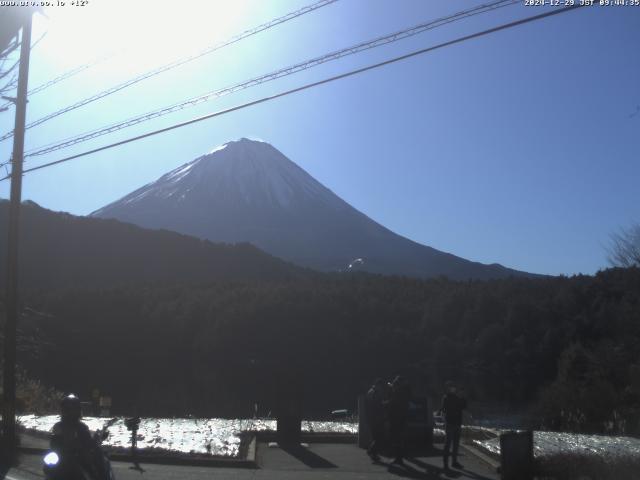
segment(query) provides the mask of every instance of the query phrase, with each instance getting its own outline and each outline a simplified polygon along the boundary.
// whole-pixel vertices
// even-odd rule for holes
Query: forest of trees
[[[94,387],[113,396],[115,413],[150,415],[248,416],[257,402],[261,416],[273,411],[284,386],[295,387],[303,393],[305,417],[320,417],[337,408],[355,409],[356,399],[375,377],[408,376],[416,394],[438,398],[447,379],[464,385],[472,402],[518,410],[528,409],[538,427],[584,431],[620,431],[640,434],[640,266],[607,269],[593,276],[512,278],[488,281],[453,281],[442,278],[425,280],[358,273],[322,274],[290,265],[249,245],[219,245],[170,232],[148,230],[114,221],[79,217],[47,211],[34,204],[23,205],[21,262],[22,310],[19,328],[19,351],[24,409],[50,408],[57,391],[77,392],[86,399]],[[3,302],[4,255],[0,255],[0,310]],[[7,203],[0,201],[0,222],[6,222]],[[0,251],[4,250],[5,237],[0,235]]]
[[[400,373],[410,378],[416,392],[439,396],[444,382],[450,378],[465,385],[471,400],[531,408],[541,426],[558,429],[638,432],[640,403],[640,268],[615,268],[590,276],[457,282],[444,279],[422,280],[361,274],[314,275],[293,281],[232,281],[193,285],[121,287],[34,292],[25,299],[31,308],[49,315],[22,325],[28,337],[41,339],[37,355],[23,353],[21,363],[32,375],[63,391],[76,391],[86,397],[94,386],[113,395],[117,412],[155,415],[249,416],[256,401],[263,415],[273,408],[276,385],[296,379],[301,383],[306,416],[320,416],[335,408],[354,408],[357,394],[363,392],[372,378]]]

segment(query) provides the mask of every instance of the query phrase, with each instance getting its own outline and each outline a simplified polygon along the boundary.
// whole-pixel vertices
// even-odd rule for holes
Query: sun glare
[[[249,1],[217,1],[195,0],[188,3],[144,0],[129,1],[125,0],[88,0],[85,6],[71,6],[71,1],[67,1],[63,6],[45,8],[45,15],[36,19],[34,30],[34,40],[46,33],[40,48],[52,65],[63,68],[78,65],[114,53],[122,57],[119,67],[123,69],[161,64],[187,54],[196,52],[236,34],[248,27],[242,19],[248,8]]]

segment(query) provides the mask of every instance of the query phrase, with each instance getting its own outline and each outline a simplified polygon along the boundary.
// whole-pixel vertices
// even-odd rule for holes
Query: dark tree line
[[[87,394],[93,386],[113,394],[116,410],[151,415],[250,415],[256,401],[263,415],[273,408],[276,386],[283,382],[300,381],[304,394],[305,416],[320,416],[335,408],[354,408],[356,397],[374,377],[402,373],[410,378],[416,391],[438,397],[445,381],[452,378],[466,385],[472,400],[535,408],[539,423],[551,428],[591,431],[623,430],[637,433],[640,392],[640,268],[610,269],[591,276],[463,282],[442,279],[424,280],[356,274],[301,277],[295,280],[218,282],[205,285],[145,286],[34,293],[26,299],[36,309],[53,315],[38,324],[47,343],[36,362],[23,355],[23,364],[34,376],[59,389]]]
[[[640,392],[640,331],[640,268],[614,268],[591,276],[523,278],[462,282],[443,279],[422,280],[361,274],[321,274],[295,267],[247,245],[220,245],[165,231],[151,231],[118,222],[53,213],[30,203],[24,205],[22,219],[21,278],[24,295],[20,353],[27,392],[46,392],[47,386],[88,396],[93,386],[113,395],[117,412],[162,415],[250,415],[257,401],[262,415],[273,409],[279,385],[298,384],[305,394],[305,415],[320,416],[335,408],[354,408],[356,397],[375,377],[402,373],[412,380],[414,392],[438,398],[445,380],[454,379],[466,385],[471,399],[489,404],[534,408],[538,422],[556,428],[590,431],[622,430],[637,433]],[[0,223],[6,223],[7,202],[0,202]],[[0,296],[3,290],[4,255],[0,255]]]
[[[155,231],[116,221],[74,216],[69,214],[52,212],[42,208],[32,202],[24,202],[21,211],[20,282],[22,289],[98,288],[119,285],[136,285],[153,283],[158,285],[200,283],[218,280],[279,280],[294,279],[309,272],[269,255],[249,244],[219,244],[163,230]],[[6,276],[6,235],[0,235],[0,292],[4,287]],[[8,201],[0,200],[0,225],[8,225]]]

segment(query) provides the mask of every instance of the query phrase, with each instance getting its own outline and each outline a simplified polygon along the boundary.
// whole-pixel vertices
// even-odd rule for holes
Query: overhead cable
[[[42,155],[78,144],[147,121],[230,94],[303,71],[316,66],[367,50],[375,48],[407,38],[459,20],[507,6],[519,3],[519,0],[500,0],[465,10],[449,16],[430,21],[364,42],[280,69],[221,89],[215,90],[193,98],[103,127],[32,149],[26,153],[24,157],[30,157]]]
[[[433,46],[425,48],[400,56],[334,76],[252,101],[202,116],[117,142],[47,163],[25,169],[24,174],[60,164],[82,157],[129,143],[162,133],[240,110],[325,84],[349,77],[430,52],[439,49],[504,30],[580,8],[585,5],[574,5],[551,10],[547,12],[504,24],[482,31],[461,37]],[[0,179],[2,181],[9,179],[12,175],[8,175]]]
[[[173,69],[207,55],[220,49],[238,42],[243,39],[249,37],[283,23],[336,2],[339,0],[321,0],[315,3],[294,11],[253,28],[245,31],[227,40],[209,47],[195,54],[184,57],[147,72],[76,102],[44,116],[27,124],[24,129],[29,129],[69,112],[106,97],[147,79]],[[0,142],[13,136],[13,131],[9,131],[0,137]]]

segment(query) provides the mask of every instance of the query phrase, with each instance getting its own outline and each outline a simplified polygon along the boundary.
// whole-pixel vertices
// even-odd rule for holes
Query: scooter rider
[[[99,446],[93,438],[86,424],[81,421],[81,405],[80,400],[75,394],[69,394],[61,401],[61,420],[53,426],[50,442],[51,449],[59,454],[62,459],[61,467],[65,470],[84,470],[96,478],[101,478],[103,472],[99,471],[102,462],[98,461],[101,452]]]

